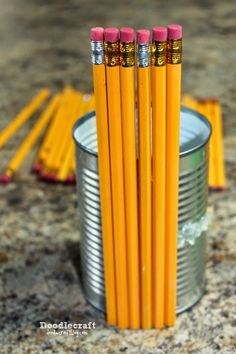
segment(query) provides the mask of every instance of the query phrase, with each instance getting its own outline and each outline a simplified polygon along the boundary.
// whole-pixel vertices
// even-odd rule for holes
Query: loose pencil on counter
[[[117,322],[120,328],[127,328],[129,324],[128,287],[127,266],[126,237],[125,212],[124,189],[123,157],[122,134],[121,109],[120,87],[119,44],[119,30],[116,28],[107,28],[105,31],[105,55],[106,71],[107,89],[109,130],[110,152],[111,170],[112,192],[112,199],[113,215],[115,256],[116,278],[116,284]]]
[[[6,170],[4,174],[1,178],[0,181],[4,183],[7,183],[15,172],[16,172],[31,149],[37,141],[37,140],[42,133],[58,106],[61,97],[57,94],[52,99],[48,105],[39,118],[37,122],[18,149],[16,153],[9,163]]]
[[[167,55],[167,100],[166,143],[166,223],[165,268],[165,324],[168,326],[174,326],[176,318],[176,306],[177,258],[178,219],[178,190],[179,168],[179,142],[180,120],[181,85],[181,73],[182,51],[182,27],[178,25],[169,25],[168,30]]]
[[[212,124],[214,131],[215,129],[216,140],[215,138],[216,143],[214,147],[215,147],[216,151],[216,188],[218,191],[222,191],[226,188],[226,184],[225,167],[224,162],[223,141],[223,134],[222,121],[222,117],[221,106],[219,100],[216,99],[212,101],[213,107],[213,115]]]
[[[61,145],[60,150],[58,153],[59,155],[57,160],[56,171],[56,179],[59,181],[65,181],[68,175],[69,171],[69,167],[72,151],[73,153],[73,148],[70,146],[74,146],[73,141],[71,138],[71,130],[76,121],[79,117],[83,115],[86,110],[86,106],[87,104],[84,100],[82,95],[80,94],[75,93],[74,98],[72,104],[70,115],[71,116],[66,119],[70,119],[69,126],[67,130],[64,134],[63,141],[61,141]]]
[[[38,153],[37,160],[33,167],[33,172],[39,173],[42,169],[44,162],[50,151],[55,140],[56,136],[55,137],[56,128],[59,123],[59,119],[64,111],[65,98],[67,94],[67,92],[71,90],[72,89],[70,86],[66,86],[63,90],[61,94],[60,106],[57,112],[52,119],[43,141],[41,145]]]
[[[39,150],[37,158],[37,162],[33,165],[33,170],[41,175],[41,174],[45,173],[45,169],[46,161],[49,157],[50,154],[54,147],[54,145],[57,140],[57,130],[59,130],[63,125],[63,121],[65,117],[64,115],[65,109],[65,105],[67,98],[69,94],[72,90],[73,89],[68,86],[66,86],[63,91],[61,95],[61,98],[59,107],[56,113],[53,118],[43,141]]]
[[[31,118],[31,117],[39,108],[48,97],[51,91],[47,88],[40,90],[40,92],[34,97],[30,103],[26,105],[23,109],[9,125],[1,132],[0,133],[0,148],[4,147],[3,146],[16,132],[25,122]]]
[[[223,191],[226,187],[226,181],[224,160],[223,147],[222,117],[221,106],[219,99],[213,97],[199,98],[195,98],[190,95],[183,95],[183,105],[189,108],[193,109],[202,114],[208,119],[212,126],[212,137],[210,141],[209,156],[209,189],[216,191]]]
[[[216,147],[216,133],[214,128],[212,132],[211,138],[209,144],[209,169],[208,180],[209,186],[212,190],[216,184],[216,177],[217,179],[216,170],[216,157],[217,159],[215,145]],[[202,106],[201,111],[202,112],[204,116],[206,116],[211,124],[212,126],[213,122],[213,117],[212,113],[213,113],[212,107],[210,102],[204,100],[198,104],[198,108],[200,105]]]
[[[82,116],[85,111],[86,103],[83,98],[83,97],[80,93],[74,92],[72,100],[70,104],[70,107],[68,111],[68,116],[65,118],[69,121],[66,127],[63,132],[63,139],[60,139],[60,145],[57,152],[57,155],[55,156],[54,163],[55,178],[58,179],[58,175],[61,168],[65,159],[68,149],[69,146],[72,140],[71,135],[72,128],[74,125],[79,116]]]
[[[61,155],[61,151],[64,139],[68,134],[69,128],[70,130],[72,126],[71,121],[72,112],[74,107],[75,101],[75,93],[73,89],[69,89],[65,92],[65,96],[63,98],[63,102],[62,111],[60,117],[60,123],[55,131],[55,139],[53,144],[51,144],[50,154],[47,155],[45,159],[45,169],[39,173],[42,179],[46,179],[54,181],[56,180],[56,175],[58,167],[58,161]]]
[[[68,131],[68,136],[67,134],[66,140],[64,137],[64,147],[62,150],[61,158],[59,161],[59,166],[57,170],[57,176],[56,178],[58,181],[72,183],[74,182],[74,173],[72,173],[71,168],[72,163],[75,159],[75,148],[74,143],[72,138],[71,140],[71,130],[76,121],[86,113],[94,109],[94,95],[83,95],[80,93],[76,93],[77,98],[75,102],[74,108],[71,114],[71,125]],[[72,168],[73,172],[76,170]]]
[[[152,60],[151,77],[152,99],[152,172],[153,176],[152,205],[152,225],[153,243],[152,247],[153,251],[153,291],[153,323],[156,328],[161,328],[164,324],[164,285],[165,275],[164,271],[165,237],[165,195],[166,175],[165,171],[166,167],[166,59],[167,29],[164,27],[155,27],[152,31]]]
[[[112,196],[111,173],[111,164],[108,115],[107,107],[106,76],[106,69],[104,63],[104,29],[99,27],[91,28],[91,45],[92,55],[94,91],[96,111],[96,119],[98,146],[98,161],[100,185],[101,211],[103,242],[104,270],[105,275],[106,305],[107,320],[108,324],[113,325],[117,324],[117,315],[116,296],[117,298],[115,283],[116,276],[115,271],[114,235],[113,230],[113,213]],[[117,117],[111,117],[115,119]]]
[[[196,110],[197,110],[197,100],[196,100],[190,95],[186,94],[183,96],[182,103],[183,105],[191,109]]]
[[[124,175],[125,189],[126,223],[127,246],[128,262],[128,284],[129,302],[130,328],[136,329],[140,328],[140,292],[139,269],[139,246],[138,223],[138,207],[137,184],[137,173],[136,134],[135,94],[135,73],[134,69],[135,63],[135,53],[134,30],[131,28],[121,28],[120,33],[120,69],[122,120],[123,142]]]
[[[138,30],[137,33],[137,80],[138,102],[138,119],[139,141],[139,214],[140,236],[141,268],[141,293],[142,303],[141,308],[142,328],[151,328],[152,324],[152,258],[151,254],[152,249],[151,238],[151,123],[150,108],[151,104],[150,89],[150,31],[146,30]]]

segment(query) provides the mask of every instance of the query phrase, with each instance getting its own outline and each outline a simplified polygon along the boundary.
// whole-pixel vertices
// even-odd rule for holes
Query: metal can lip
[[[205,126],[207,131],[206,130],[206,134],[204,138],[202,137],[201,141],[200,141],[192,147],[181,151],[181,145],[180,148],[180,158],[196,152],[208,143],[212,132],[212,127],[210,123],[207,119],[206,117],[196,111],[193,110],[182,106],[181,109],[181,113],[189,113],[193,116],[197,117]],[[85,145],[81,143],[80,142],[76,136],[76,132],[79,127],[84,123],[91,118],[95,116],[95,110],[93,110],[82,117],[76,122],[73,128],[73,138],[75,142],[75,144],[90,155],[95,156],[93,157],[97,158],[97,152]]]
[[[185,156],[193,153],[197,151],[207,144],[208,143],[212,133],[212,127],[210,123],[207,118],[198,112],[189,108],[182,106],[181,107],[181,112],[191,113],[193,115],[199,119],[205,126],[207,130],[207,133],[203,140],[197,144],[193,147],[180,152],[180,157],[184,157]]]
[[[76,136],[76,132],[79,127],[88,120],[94,116],[95,116],[95,110],[94,110],[90,112],[81,117],[74,125],[72,130],[73,134],[72,133],[75,144],[83,150],[84,150],[89,154],[95,157],[97,157],[97,152],[96,152],[90,148],[79,142]]]

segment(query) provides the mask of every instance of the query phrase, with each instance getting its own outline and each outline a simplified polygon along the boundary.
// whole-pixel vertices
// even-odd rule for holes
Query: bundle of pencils
[[[94,101],[93,96],[87,96],[80,92],[74,90],[70,87],[66,87],[60,95],[57,109],[51,119],[51,122],[39,150],[36,162],[33,168],[34,172],[37,172],[40,179],[53,182],[62,182],[75,183],[75,151],[72,136],[72,129],[77,119],[89,111],[94,109]]]
[[[196,111],[204,115],[208,119],[211,124],[212,128],[212,136],[210,141],[209,162],[209,186],[210,190],[217,191],[223,191],[226,187],[226,181],[224,161],[223,147],[222,114],[221,105],[219,99],[215,98],[195,98],[190,95],[184,95],[182,100],[183,105]]]
[[[5,170],[0,179],[0,183],[8,183],[13,175],[20,167],[32,148],[37,144],[39,139],[46,130],[45,138],[38,153],[37,162],[32,169],[39,174],[39,178],[44,180],[66,182],[73,183],[75,180],[75,154],[72,136],[72,127],[75,122],[80,116],[94,108],[94,97],[89,95],[85,95],[67,86],[62,93],[54,95],[39,116],[36,122],[31,130],[18,148],[16,152],[9,162]],[[50,92],[49,89],[42,89],[39,93],[16,117],[0,134],[0,147],[2,147],[35,113],[41,106],[49,96]]]
[[[109,28],[105,29],[98,27],[91,29],[91,42],[98,142],[98,160],[99,168],[105,281],[107,320],[110,325],[117,325],[121,328],[160,328],[166,325],[174,325],[176,310],[176,278],[177,256],[178,212],[179,141],[182,41],[182,28],[178,24],[166,27],[155,27],[152,32],[152,45],[150,41],[150,30],[137,30],[135,43],[135,31],[131,28]]]

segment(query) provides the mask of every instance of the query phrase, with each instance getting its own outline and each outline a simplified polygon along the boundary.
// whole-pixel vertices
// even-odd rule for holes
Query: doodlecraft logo
[[[66,335],[67,336],[76,336],[76,337],[88,335],[88,331],[96,328],[96,324],[95,322],[81,323],[70,323],[66,322],[54,323],[40,322],[40,329],[45,330],[47,335],[58,336],[62,336]]]

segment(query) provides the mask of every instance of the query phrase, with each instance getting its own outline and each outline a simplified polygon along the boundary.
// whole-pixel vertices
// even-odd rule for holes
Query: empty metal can
[[[205,254],[207,219],[208,173],[209,140],[211,133],[211,127],[208,121],[200,114],[187,108],[181,108],[180,146],[179,202],[178,217],[179,232],[178,237],[177,284],[177,305],[176,312],[179,313],[193,306],[203,295],[205,287]],[[85,295],[88,301],[98,309],[105,311],[105,294],[101,221],[97,147],[96,122],[95,112],[91,112],[80,119],[74,127],[73,135],[76,146],[77,172],[77,186],[79,210],[79,222],[81,245],[82,282]]]

